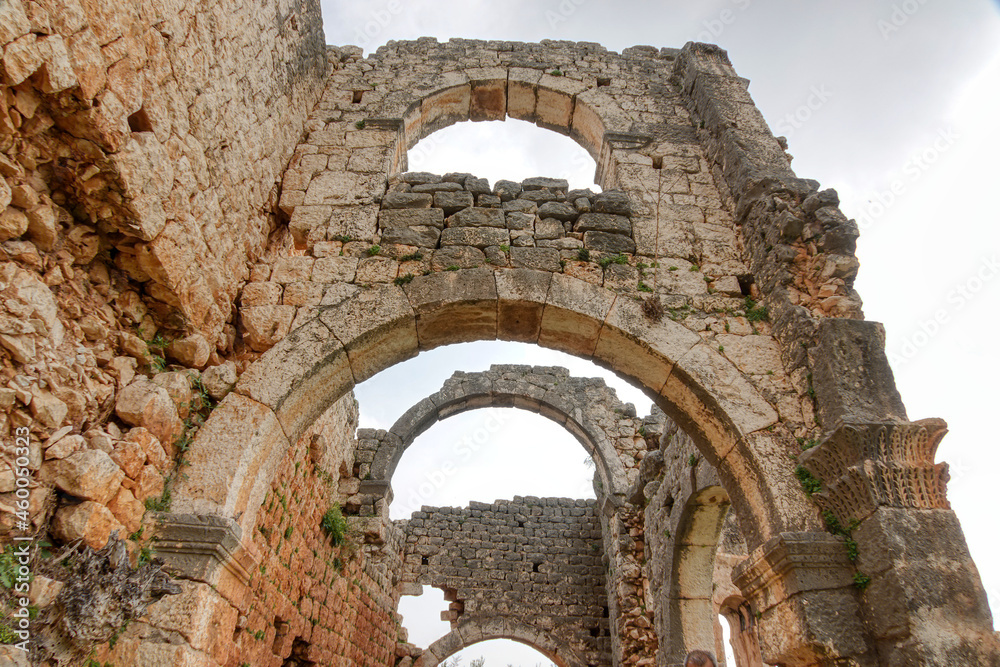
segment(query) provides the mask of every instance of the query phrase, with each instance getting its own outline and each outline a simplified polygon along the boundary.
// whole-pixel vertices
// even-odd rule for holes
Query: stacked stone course
[[[442,619],[451,621],[453,628],[460,628],[470,619],[498,617],[517,618],[551,634],[593,665],[609,665],[609,625],[600,526],[594,501],[514,496],[514,500],[470,504],[468,508],[446,508],[426,507],[398,525],[405,535],[403,582],[440,587],[453,599],[450,610],[442,613]]]

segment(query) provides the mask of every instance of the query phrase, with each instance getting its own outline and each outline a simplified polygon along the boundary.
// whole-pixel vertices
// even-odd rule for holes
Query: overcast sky
[[[950,500],[958,514],[996,612],[1000,610],[1000,535],[991,494],[1000,460],[1000,439],[988,420],[995,415],[1000,358],[994,339],[1000,328],[1000,222],[993,195],[998,189],[1000,140],[1000,6],[986,0],[853,0],[821,3],[726,0],[699,3],[580,0],[350,2],[323,0],[327,43],[361,45],[368,54],[386,41],[430,36],[535,41],[548,38],[598,42],[615,52],[636,44],[678,47],[691,40],[715,42],[727,49],[737,71],[751,81],[750,91],[775,133],[787,135],[797,174],[840,191],[843,211],[863,228],[857,251],[862,266],[856,286],[864,300],[867,319],[885,323],[889,356],[910,418],[943,417],[952,429],[941,445],[938,458],[951,464]],[[494,500],[494,483],[530,470],[525,460],[559,461],[543,479],[524,483],[526,487],[544,483],[550,496],[588,490],[591,471],[583,465],[584,450],[559,429],[541,431],[542,418],[531,416],[525,421],[506,416],[479,459],[482,469],[462,468],[461,480],[446,480],[424,503],[465,504],[469,499]],[[433,134],[411,152],[411,162],[433,171],[469,171],[488,178],[567,174],[567,166],[582,168],[583,160],[518,134],[498,133],[483,123]],[[385,427],[417,400],[437,390],[453,370],[480,370],[494,360],[566,365],[568,357],[530,346],[504,346],[493,343],[444,348],[385,372],[357,390],[364,423]],[[427,474],[456,440],[497,423],[496,416],[478,412],[445,421],[422,437],[404,459],[393,482],[398,500],[428,483]],[[596,375],[596,368],[573,358],[573,373]],[[648,401],[622,388],[618,394],[648,410]],[[504,150],[475,149],[473,141]],[[458,162],[473,152],[480,162]],[[518,493],[495,488],[504,498]],[[411,458],[431,465],[421,470]],[[489,666],[509,660],[489,658]]]

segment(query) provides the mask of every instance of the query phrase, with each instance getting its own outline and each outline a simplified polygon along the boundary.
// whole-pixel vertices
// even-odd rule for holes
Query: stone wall
[[[231,345],[222,328],[232,321],[232,304],[241,282],[247,278],[246,258],[261,253],[275,221],[276,183],[304,126],[307,113],[323,87],[328,66],[317,2],[304,0],[257,7],[231,1],[205,9],[152,2],[29,2],[10,0],[2,10],[3,77],[0,88],[0,146],[5,184],[0,187],[1,240],[15,239],[6,254],[24,260],[38,253],[54,253],[64,267],[92,268],[94,259],[129,276],[157,325],[181,333],[201,332],[223,351]]]
[[[435,586],[445,590],[446,598],[452,600],[449,610],[441,615],[457,629],[472,619],[487,619],[493,616],[518,619],[548,633],[590,665],[610,665],[610,634],[600,527],[594,501],[525,497],[516,497],[511,501],[472,504],[467,508],[424,508],[409,520],[397,523],[405,536],[403,582]],[[438,661],[448,656],[435,655]]]

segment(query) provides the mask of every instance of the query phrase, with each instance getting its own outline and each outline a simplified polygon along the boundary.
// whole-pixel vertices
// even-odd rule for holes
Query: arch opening
[[[562,427],[549,420],[522,410],[498,408],[484,408],[453,416],[439,422],[420,435],[402,455],[390,481],[393,489],[390,519],[405,519],[425,505],[462,507],[473,501],[489,502],[499,498],[509,499],[515,496],[560,497],[594,499],[594,465],[588,466],[582,461],[592,459]]]
[[[598,193],[602,189],[595,183],[596,161],[579,143],[563,135],[537,126],[528,122],[509,117],[503,121],[459,122],[439,130],[418,141],[408,152],[407,170],[444,174],[448,172],[467,172],[494,183],[502,179],[516,181],[535,176],[544,175],[567,180],[571,189],[590,189]]]

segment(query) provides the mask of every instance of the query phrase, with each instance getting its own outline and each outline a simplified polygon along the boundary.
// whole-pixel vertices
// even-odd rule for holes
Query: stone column
[[[800,456],[802,466],[823,484],[822,491],[813,496],[827,517],[834,517],[850,533],[856,549],[857,583],[863,590],[859,600],[883,665],[1000,665],[1000,644],[992,629],[992,618],[985,593],[956,516],[946,499],[947,463],[933,463],[937,446],[947,431],[944,420],[928,419],[916,422],[843,424],[819,445]]]
[[[879,665],[861,614],[854,585],[854,570],[842,538],[819,532],[785,532],[769,540],[752,552],[748,558],[734,569],[733,577],[757,616],[760,645],[764,663],[784,665]]]

